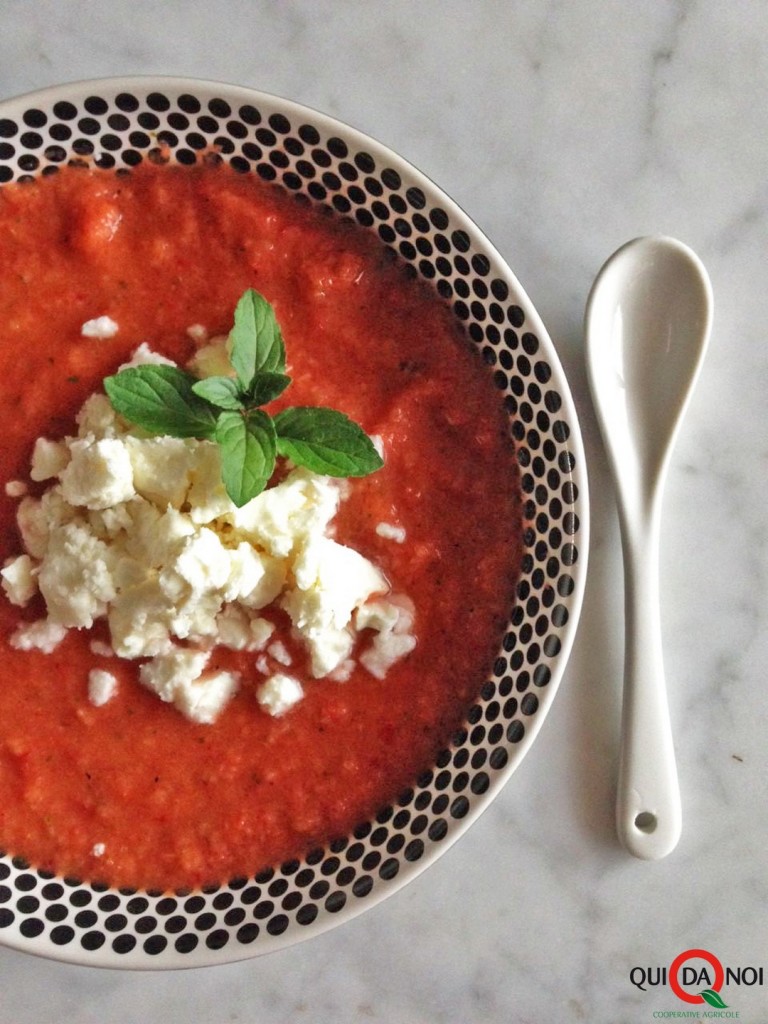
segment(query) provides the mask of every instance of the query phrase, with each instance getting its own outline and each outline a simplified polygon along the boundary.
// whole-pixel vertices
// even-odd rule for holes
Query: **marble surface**
[[[56,964],[0,948],[0,1023],[5,1024],[164,1022],[336,1021],[435,1022],[650,1022],[663,1013],[694,1011],[666,986],[638,988],[630,980],[631,969],[667,966],[684,949],[705,948],[730,967],[767,966],[766,673],[768,662],[767,548],[764,527],[768,490],[766,295],[768,8],[761,0],[659,0],[651,5],[577,0],[489,2],[302,0],[290,3],[76,0],[5,0],[0,45],[0,97],[65,81],[129,73],[169,73],[235,82],[294,99],[343,119],[401,152],[457,199],[505,255],[545,319],[570,378],[586,437],[593,505],[591,565],[581,627],[557,701],[530,754],[498,799],[456,846],[408,888],[345,926],[286,951],[232,966],[163,974],[104,971]],[[677,236],[697,250],[711,273],[717,307],[711,347],[671,465],[663,513],[662,622],[684,809],[684,833],[676,852],[657,864],[634,860],[617,845],[612,819],[622,667],[622,576],[615,506],[585,380],[582,327],[585,297],[600,263],[626,239],[656,231]],[[768,1021],[768,977],[765,985],[730,985],[722,992],[731,1014],[750,1024]]]

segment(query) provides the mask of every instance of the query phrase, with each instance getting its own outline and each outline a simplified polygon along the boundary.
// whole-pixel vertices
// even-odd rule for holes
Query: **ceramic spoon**
[[[617,800],[617,831],[624,846],[637,857],[656,860],[667,855],[678,843],[682,822],[680,796],[662,661],[658,567],[660,515],[663,489],[670,454],[704,356],[711,325],[713,292],[704,266],[689,248],[670,237],[639,237],[618,250],[603,266],[591,291],[586,308],[586,344],[588,377],[603,439],[608,452],[617,493],[625,576],[625,664],[621,751]]]

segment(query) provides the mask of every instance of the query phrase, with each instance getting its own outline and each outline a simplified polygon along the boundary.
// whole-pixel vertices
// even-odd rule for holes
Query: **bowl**
[[[524,522],[523,555],[514,603],[495,662],[458,730],[430,766],[396,799],[352,833],[306,855],[252,875],[198,891],[157,892],[111,888],[51,874],[10,854],[0,856],[0,943],[63,961],[106,967],[169,969],[230,962],[277,950],[349,920],[414,879],[456,841],[501,790],[531,746],[551,706],[572,645],[581,605],[586,573],[588,498],[582,439],[566,378],[543,324],[515,276],[484,234],[448,196],[403,158],[353,128],[296,103],[245,88],[194,79],[133,77],[82,82],[48,89],[0,103],[0,184],[53,173],[62,165],[86,161],[107,169],[131,168],[163,151],[171,161],[191,166],[213,148],[237,170],[276,184],[363,226],[442,296],[487,365],[489,398],[502,404],[509,418],[521,480]]]

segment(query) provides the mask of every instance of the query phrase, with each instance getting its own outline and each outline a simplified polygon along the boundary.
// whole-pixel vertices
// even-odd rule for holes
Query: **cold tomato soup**
[[[210,664],[241,672],[240,690],[213,724],[192,723],[139,684],[137,662],[94,654],[93,640],[109,641],[106,629],[70,630],[53,653],[16,650],[8,640],[20,624],[46,615],[39,596],[23,609],[0,600],[0,848],[47,871],[119,886],[181,888],[221,882],[300,855],[363,822],[415,781],[459,727],[492,665],[510,611],[520,558],[521,508],[509,427],[488,375],[446,306],[363,229],[226,167],[144,164],[122,176],[94,169],[68,167],[45,179],[0,188],[0,400],[3,409],[2,482],[29,480],[29,458],[36,438],[74,435],[79,405],[143,342],[183,365],[195,352],[189,326],[202,324],[211,336],[228,332],[237,298],[252,287],[271,301],[283,330],[291,375],[290,405],[327,405],[343,411],[384,442],[387,464],[372,476],[352,481],[335,523],[335,538],[358,549],[415,603],[416,648],[380,681],[358,666],[346,683],[302,676],[305,698],[279,718],[263,713],[253,695],[259,681],[253,654],[216,648]],[[0,488],[2,562],[21,551],[15,518],[17,502]],[[118,678],[117,694],[101,707],[89,702],[87,680],[92,667],[105,668]],[[110,339],[83,338],[83,323],[107,315],[120,327]],[[376,533],[381,521],[404,529],[402,544]],[[281,637],[290,645],[287,618]]]

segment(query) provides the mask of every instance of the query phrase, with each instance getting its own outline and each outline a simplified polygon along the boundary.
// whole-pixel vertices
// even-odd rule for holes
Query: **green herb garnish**
[[[384,463],[362,428],[342,413],[325,407],[289,407],[272,416],[260,408],[278,397],[291,383],[285,371],[285,346],[271,304],[252,288],[239,299],[228,341],[229,357],[235,376],[216,376],[200,379],[182,369],[166,365],[145,365],[124,369],[103,382],[114,410],[126,420],[153,434],[210,439],[220,446],[223,485],[234,504],[240,508],[266,488],[279,455],[320,474],[337,477],[357,477],[371,474]]]

